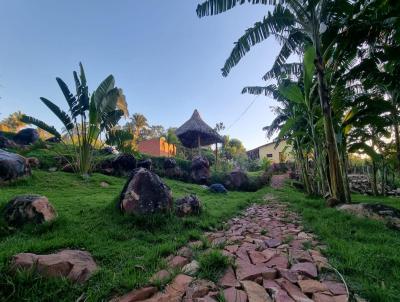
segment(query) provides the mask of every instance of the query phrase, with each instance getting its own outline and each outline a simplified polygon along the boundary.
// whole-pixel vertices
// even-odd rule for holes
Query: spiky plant
[[[115,126],[123,115],[126,115],[127,109],[127,105],[122,90],[116,87],[114,78],[111,74],[102,82],[92,94],[89,94],[85,73],[82,64],[80,63],[80,73],[73,72],[74,81],[75,81],[76,92],[72,93],[65,82],[61,78],[56,78],[58,84],[65,98],[69,108],[67,112],[64,111],[53,102],[43,97],[39,98],[56,116],[64,126],[68,140],[72,145],[75,157],[73,162],[71,163],[75,171],[85,177],[92,171],[94,146],[98,143],[102,133],[109,131]],[[61,140],[65,144],[67,143],[64,137],[52,126],[50,126],[44,122],[24,114],[21,119],[25,123],[34,125],[50,133]]]

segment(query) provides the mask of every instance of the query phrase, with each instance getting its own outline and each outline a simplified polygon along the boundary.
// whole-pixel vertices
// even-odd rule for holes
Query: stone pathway
[[[271,179],[271,187],[275,189],[283,188],[285,180],[289,178],[289,174],[280,174],[278,175],[273,175]]]
[[[239,217],[234,218],[228,221],[224,230],[204,234],[214,248],[223,248],[222,252],[232,260],[232,266],[228,267],[217,284],[207,280],[195,279],[199,264],[192,257],[203,242],[192,242],[178,251],[177,255],[171,256],[167,259],[170,269],[158,272],[151,280],[153,284],[158,280],[170,277],[173,270],[180,271],[164,291],[158,292],[156,287],[152,285],[132,292],[112,301],[127,302],[141,301],[152,302],[177,301],[192,302],[214,302],[222,300],[226,302],[291,302],[295,301],[306,302],[312,301],[321,302],[347,302],[348,298],[346,287],[330,269],[326,259],[320,252],[324,247],[316,240],[313,234],[303,231],[300,218],[296,214],[289,211],[285,205],[273,199],[273,196],[265,196],[270,201],[264,205],[254,205],[250,207]]]

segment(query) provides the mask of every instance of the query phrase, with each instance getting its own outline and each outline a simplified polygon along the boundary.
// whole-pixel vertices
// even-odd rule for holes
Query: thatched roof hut
[[[187,121],[180,127],[176,130],[176,134],[179,139],[184,146],[190,148],[194,148],[223,142],[222,137],[213,129],[202,120],[199,113],[196,109],[190,119]]]

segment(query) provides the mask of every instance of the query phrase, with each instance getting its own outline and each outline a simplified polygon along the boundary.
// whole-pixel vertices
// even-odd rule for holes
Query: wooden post
[[[198,135],[198,148],[199,156],[201,156],[201,146],[200,135]]]

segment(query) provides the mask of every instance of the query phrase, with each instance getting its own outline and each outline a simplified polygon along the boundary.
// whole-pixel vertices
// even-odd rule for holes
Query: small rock
[[[113,299],[109,302],[134,302],[141,301],[150,297],[157,292],[157,288],[155,287],[145,287],[143,288],[137,289],[132,291],[128,293],[123,296]]]
[[[11,266],[12,270],[21,269],[35,269],[39,274],[50,277],[65,277],[74,282],[82,283],[89,279],[92,274],[97,270],[97,266],[89,252],[78,250],[63,250],[57,253],[45,255],[38,255],[30,253],[23,253],[13,256]]]
[[[298,263],[292,266],[291,269],[291,270],[307,276],[314,278],[316,278],[318,274],[316,266],[313,263],[309,262],[301,262],[303,263]]]
[[[232,267],[228,267],[225,272],[223,276],[221,278],[218,283],[222,288],[235,287],[240,287],[240,283],[239,282],[236,278],[234,271]]]
[[[303,293],[310,293],[310,294],[319,292],[323,292],[328,290],[328,287],[324,284],[316,280],[312,280],[310,279],[308,280],[299,280],[298,283]]]
[[[162,282],[170,278],[171,276],[170,272],[166,270],[161,270],[156,273],[150,278],[150,282],[153,284],[158,282]]]
[[[295,301],[308,302],[314,302],[306,296],[298,287],[287,280],[283,279],[280,283],[281,286],[286,290],[290,297],[294,299]]]
[[[193,261],[187,264],[182,268],[182,272],[191,276],[195,275],[198,272],[199,268],[199,263],[195,260],[193,260]]]
[[[109,183],[102,181],[100,184],[100,186],[104,188],[109,187]]]
[[[248,297],[248,301],[251,302],[272,302],[272,300],[263,287],[256,283],[251,281],[243,281],[241,282],[246,293]]]
[[[323,281],[322,283],[326,286],[327,286],[330,292],[335,295],[347,295],[347,291],[345,285],[342,283],[331,281]]]
[[[289,262],[287,257],[279,255],[275,255],[272,259],[265,263],[266,266],[271,267],[281,268],[285,269],[288,268]]]
[[[279,246],[280,244],[281,246],[281,241],[277,239],[268,239],[270,240],[266,240],[265,243],[266,243],[268,247],[273,248],[275,248]]]
[[[190,259],[193,257],[193,253],[191,249],[185,246],[181,248],[177,251],[177,255]]]
[[[210,291],[215,290],[217,289],[216,285],[213,282],[201,279],[198,279],[191,283],[189,287],[187,288],[185,298],[188,299],[194,299],[203,297],[207,295]]]
[[[181,301],[181,300],[193,278],[189,276],[182,274],[178,274],[174,279],[171,284],[170,284],[166,287],[165,291],[161,293],[161,292],[156,294],[150,298],[142,301],[145,302],[165,302],[172,301],[176,302]]]
[[[225,301],[226,302],[247,302],[247,295],[244,291],[236,289],[237,288],[232,287],[224,290],[223,293]]]
[[[189,261],[187,258],[180,256],[174,256],[168,263],[169,267],[174,268],[183,268],[187,263],[188,265]]]

